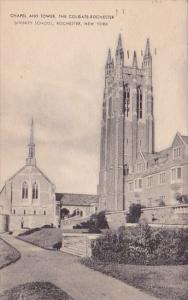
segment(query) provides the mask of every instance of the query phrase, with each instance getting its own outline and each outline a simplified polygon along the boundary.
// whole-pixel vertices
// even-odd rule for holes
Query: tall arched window
[[[34,181],[32,188],[32,199],[38,199],[38,184],[35,182]]]
[[[142,119],[143,111],[143,100],[141,87],[138,87],[137,90],[137,117],[138,119]]]
[[[27,182],[23,182],[22,187],[22,199],[27,199],[28,197],[28,186]]]
[[[130,109],[130,89],[127,84],[126,86],[125,84],[124,91],[124,106],[125,116],[128,117]]]

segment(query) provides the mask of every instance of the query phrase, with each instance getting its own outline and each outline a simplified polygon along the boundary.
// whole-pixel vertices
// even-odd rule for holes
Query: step
[[[61,250],[63,252],[77,256],[82,257],[86,257],[86,254],[85,253],[81,253],[77,251],[67,248],[62,247]]]
[[[86,253],[86,247],[85,249],[81,249],[77,247],[68,247],[64,246],[61,248],[66,249],[70,249],[71,251],[75,251],[81,253]]]
[[[86,246],[84,247],[80,247],[76,245],[69,245],[63,244],[63,246],[61,247],[70,248],[79,249],[81,251],[86,251]]]

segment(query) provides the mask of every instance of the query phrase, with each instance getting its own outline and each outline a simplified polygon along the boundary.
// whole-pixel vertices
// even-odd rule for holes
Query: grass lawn
[[[53,249],[53,245],[57,243],[62,241],[62,233],[61,229],[53,228],[41,228],[41,229],[32,233],[25,235],[21,235],[19,237],[18,235],[19,239],[30,242],[36,245],[46,249]]]
[[[0,238],[0,269],[8,265],[13,262],[14,262],[20,258],[20,253],[14,248],[6,243],[4,240]]]
[[[69,296],[69,295],[59,288],[49,282],[33,282],[29,283],[23,284],[11,289],[4,292],[0,297],[1,300],[53,300],[73,300],[73,298]]]
[[[82,259],[82,263],[91,268],[113,277],[131,285],[143,291],[162,299],[177,300],[188,300],[188,265],[166,266],[151,266],[131,265],[127,265],[112,263],[95,262],[91,259]]]

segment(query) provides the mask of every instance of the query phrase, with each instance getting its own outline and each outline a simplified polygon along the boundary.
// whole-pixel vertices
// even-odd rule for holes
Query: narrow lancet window
[[[27,182],[24,182],[22,186],[22,199],[27,199],[28,197],[28,186]]]
[[[124,89],[124,106],[125,116],[127,117],[129,116],[130,106],[130,89],[127,84]]]
[[[143,111],[143,105],[142,92],[141,87],[138,87],[137,90],[137,119],[142,119]]]
[[[32,199],[38,199],[38,185],[35,181],[35,183],[33,183],[32,192]]]

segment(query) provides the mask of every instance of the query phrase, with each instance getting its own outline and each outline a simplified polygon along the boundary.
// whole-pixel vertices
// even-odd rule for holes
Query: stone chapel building
[[[133,58],[131,67],[125,64],[121,35],[119,35],[118,43],[115,55],[115,63],[109,49],[107,60],[105,67],[105,85],[102,112],[101,137],[100,167],[98,193],[99,195],[99,210],[104,210],[109,212],[128,211],[131,204],[135,203],[140,204],[146,208],[143,212],[148,222],[169,223],[177,224],[182,223],[188,224],[188,136],[184,136],[179,133],[176,134],[172,144],[169,148],[156,152],[154,148],[154,106],[152,78],[152,58],[149,39],[147,39],[146,46],[142,62],[142,66],[138,66],[136,52],[134,51]]]
[[[0,231],[5,231],[18,230],[22,228],[30,228],[39,227],[48,224],[58,225],[59,212],[58,203],[56,205],[55,190],[55,185],[50,180],[38,167],[36,163],[34,138],[33,127],[33,121],[32,119],[30,134],[30,139],[28,147],[28,156],[26,159],[26,164],[10,178],[6,182],[0,193]]]

